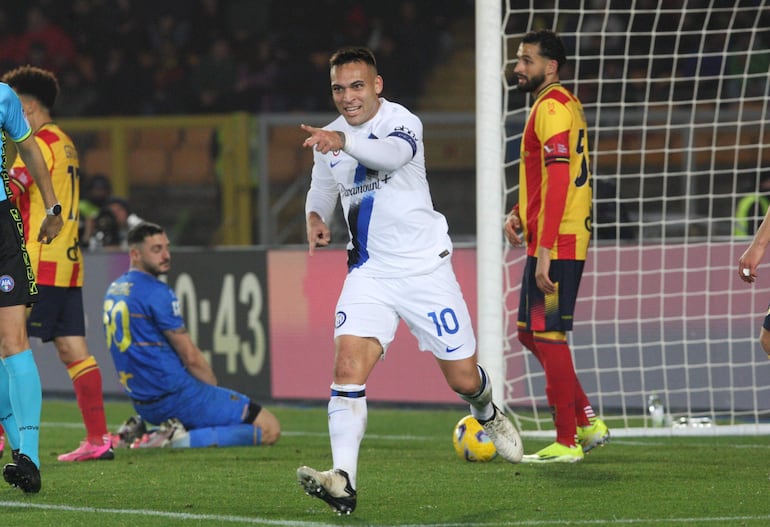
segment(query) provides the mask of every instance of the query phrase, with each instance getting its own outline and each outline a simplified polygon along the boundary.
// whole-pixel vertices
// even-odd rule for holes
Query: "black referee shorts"
[[[20,212],[9,200],[0,201],[0,307],[19,305],[29,305],[36,301],[38,292],[33,270],[24,240],[24,228]]]

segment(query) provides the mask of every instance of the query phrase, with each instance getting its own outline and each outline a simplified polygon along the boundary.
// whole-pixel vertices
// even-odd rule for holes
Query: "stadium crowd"
[[[75,0],[66,3],[54,0],[33,0],[0,6],[0,72],[28,63],[54,71],[62,82],[62,93],[55,109],[58,116],[150,115],[212,113],[240,110],[255,112],[332,111],[328,90],[316,85],[323,80],[330,49],[353,42],[367,45],[379,54],[381,71],[389,78],[388,94],[414,105],[424,74],[447,54],[452,44],[448,26],[453,18],[473,11],[471,0],[374,2],[370,0],[320,0],[313,2],[284,2],[273,0]]]

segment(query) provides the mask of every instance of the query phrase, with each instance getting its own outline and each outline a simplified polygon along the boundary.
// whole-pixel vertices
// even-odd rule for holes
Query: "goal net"
[[[513,0],[499,1],[478,0],[477,5],[477,63],[484,73],[477,73],[477,129],[502,130],[495,170],[478,170],[479,263],[479,305],[498,299],[503,309],[499,330],[504,352],[500,360],[481,355],[504,376],[503,401],[524,431],[553,433],[542,367],[515,337],[519,293],[525,250],[503,245],[501,233],[502,218],[518,198],[519,148],[523,125],[532,102],[531,95],[517,92],[512,74],[519,42],[525,32],[542,28],[557,30],[568,48],[568,63],[561,71],[561,80],[582,100],[589,125],[589,143],[594,195],[593,239],[582,282],[570,341],[578,376],[597,414],[610,421],[614,434],[741,433],[770,433],[770,362],[756,340],[770,299],[770,253],[754,285],[745,284],[737,276],[737,265],[770,201],[770,123],[768,119],[768,81],[770,62],[770,11],[763,0],[709,0],[670,2],[655,0],[555,0],[550,2]],[[482,105],[483,83],[501,85],[501,105]],[[500,48],[501,59],[493,69],[481,68],[485,50]],[[482,232],[494,231],[500,251],[482,252]],[[654,396],[662,402],[663,419],[651,415],[648,406]],[[481,322],[480,345],[491,346],[487,336],[497,328]],[[500,276],[501,297],[495,295],[489,276]]]

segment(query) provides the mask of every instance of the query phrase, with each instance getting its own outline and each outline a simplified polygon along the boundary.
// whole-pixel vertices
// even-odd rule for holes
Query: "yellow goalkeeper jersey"
[[[83,287],[83,261],[79,246],[78,233],[79,211],[79,160],[73,141],[55,123],[48,123],[40,128],[35,134],[35,138],[40,148],[49,171],[56,195],[62,207],[63,228],[50,244],[42,244],[37,241],[37,233],[45,215],[45,207],[40,191],[25,166],[20,156],[16,156],[13,166],[9,172],[11,187],[16,198],[16,203],[23,217],[27,250],[31,259],[37,283],[41,285],[64,287]]]

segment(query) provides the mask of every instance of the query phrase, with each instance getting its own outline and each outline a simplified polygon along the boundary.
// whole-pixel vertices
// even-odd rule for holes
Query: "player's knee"
[[[469,358],[455,361],[439,361],[442,372],[448,385],[451,389],[462,397],[472,395],[479,391],[481,384],[480,375],[474,356]]]
[[[264,446],[272,445],[276,443],[280,437],[280,427],[272,428],[266,428],[262,427],[262,440],[261,444]]]
[[[277,442],[281,434],[281,428],[280,423],[276,416],[263,407],[253,424],[261,429],[261,445],[271,445]]]
[[[475,376],[459,376],[448,376],[446,379],[448,384],[451,389],[462,397],[471,395],[479,391],[480,384]]]
[[[3,329],[2,334],[0,334],[0,355],[4,358],[17,354],[29,348],[30,344],[26,333],[24,324],[22,323],[15,327],[7,327]]]

